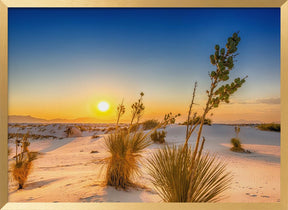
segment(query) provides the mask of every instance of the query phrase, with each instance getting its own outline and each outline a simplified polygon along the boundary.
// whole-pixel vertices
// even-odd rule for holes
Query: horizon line
[[[59,118],[47,119],[39,117],[35,117],[30,115],[8,115],[8,117],[27,117],[34,118],[35,121],[39,120],[46,121],[48,122],[23,122],[25,121],[19,122],[10,122],[10,120],[8,119],[8,124],[9,123],[30,123],[34,124],[39,123],[51,123],[49,124],[56,123],[64,123],[62,124],[69,123],[76,123],[95,124],[114,124],[116,123],[108,120],[106,121],[97,121],[96,119],[98,118],[94,117],[81,117],[68,119],[66,118]],[[213,119],[211,124],[257,124],[268,124],[268,122],[262,122],[264,121],[256,120],[252,120],[238,119],[240,120],[230,121],[217,121],[213,122]],[[277,121],[273,122],[269,122],[270,123],[282,124],[281,123],[281,121]],[[125,121],[120,123],[118,124],[125,124],[129,123],[129,121]],[[186,121],[184,120],[181,121],[174,124],[177,124],[182,123]],[[89,121],[91,121],[95,120],[94,122],[89,122],[85,121],[85,119],[89,119]],[[57,122],[58,120],[61,121],[70,121],[68,122]],[[156,120],[158,120],[154,118],[150,118]],[[83,119],[82,123],[81,120],[81,119]]]

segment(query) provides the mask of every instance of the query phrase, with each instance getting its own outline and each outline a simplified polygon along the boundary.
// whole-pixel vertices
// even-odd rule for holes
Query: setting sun
[[[98,109],[103,112],[107,111],[109,108],[109,104],[107,102],[103,101],[98,104]]]

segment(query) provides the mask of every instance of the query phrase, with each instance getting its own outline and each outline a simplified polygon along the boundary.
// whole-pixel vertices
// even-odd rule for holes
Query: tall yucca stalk
[[[148,167],[149,173],[152,178],[152,182],[163,201],[168,202],[213,202],[218,201],[221,197],[221,193],[226,190],[229,186],[232,176],[225,171],[225,164],[221,163],[215,156],[210,156],[207,154],[201,155],[197,163],[198,164],[193,164],[193,149],[190,147],[183,148],[183,146],[175,147],[177,146],[169,147],[167,146],[153,154],[151,160],[148,160]]]
[[[216,156],[203,155],[202,153],[205,141],[205,137],[201,143],[201,138],[204,122],[209,112],[213,109],[218,107],[221,102],[229,103],[230,96],[238,90],[245,82],[246,77],[242,79],[236,78],[232,83],[222,84],[229,79],[229,74],[235,65],[233,60],[236,56],[237,47],[240,41],[240,37],[238,37],[238,33],[234,33],[233,36],[227,39],[226,49],[222,48],[220,49],[219,45],[215,45],[215,54],[210,56],[211,64],[217,68],[209,74],[211,82],[210,87],[206,92],[208,96],[203,113],[200,120],[195,121],[197,115],[196,111],[192,114],[197,85],[195,82],[193,94],[188,113],[187,122],[193,122],[187,124],[185,142],[183,146],[177,147],[166,147],[154,154],[148,162],[148,166],[149,172],[152,178],[152,182],[163,200],[169,202],[209,202],[218,201],[223,191],[227,189],[231,180],[231,176],[225,171],[225,164],[217,159]],[[194,149],[187,145],[192,134],[198,127],[198,131]]]

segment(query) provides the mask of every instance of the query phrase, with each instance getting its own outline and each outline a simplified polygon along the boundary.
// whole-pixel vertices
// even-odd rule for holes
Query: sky
[[[216,123],[239,121],[280,122],[280,8],[229,9],[219,8],[169,8],[133,8],[121,8],[46,9],[8,8],[8,115],[27,115],[47,119],[61,118],[70,119],[92,117],[101,122],[114,122],[116,117],[115,111],[118,104],[123,100],[126,107],[126,113],[123,117],[123,122],[131,117],[130,105],[139,98],[141,90],[145,94],[143,99],[145,107],[143,119],[162,119],[166,112],[181,113],[180,121],[185,120],[192,95],[194,82],[198,82],[195,109],[200,115],[207,99],[206,91],[211,84],[207,73],[216,69],[211,65],[209,56],[214,53],[215,44],[224,47],[229,36],[238,31],[241,38],[238,49],[238,55],[230,79],[248,76],[246,83],[232,96],[230,104],[221,104],[219,108],[212,111],[213,116],[208,116]],[[101,100],[110,103],[110,109],[106,112],[99,111],[96,106]]]

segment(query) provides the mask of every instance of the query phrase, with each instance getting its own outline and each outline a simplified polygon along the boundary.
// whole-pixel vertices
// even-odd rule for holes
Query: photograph
[[[45,202],[49,203],[68,202],[127,202],[162,203],[166,202],[221,203],[280,203],[280,137],[281,133],[280,62],[280,8],[8,8],[8,202]]]

